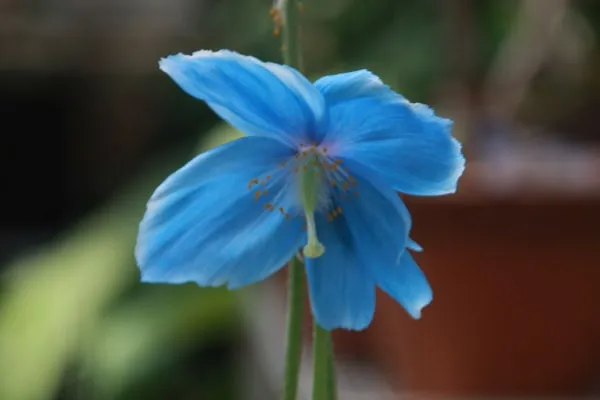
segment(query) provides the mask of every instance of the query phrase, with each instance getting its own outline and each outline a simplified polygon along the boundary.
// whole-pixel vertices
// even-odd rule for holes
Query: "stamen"
[[[248,184],[248,189],[251,189],[254,184],[258,184],[258,179],[256,178],[252,179],[251,179]]]

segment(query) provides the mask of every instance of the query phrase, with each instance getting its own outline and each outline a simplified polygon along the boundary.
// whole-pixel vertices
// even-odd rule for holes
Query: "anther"
[[[254,199],[255,201],[259,200],[261,193],[260,189],[259,191],[258,189],[256,192],[255,190]]]
[[[256,179],[251,179],[248,184],[248,189],[251,189],[254,184],[258,184],[258,179],[254,178]]]

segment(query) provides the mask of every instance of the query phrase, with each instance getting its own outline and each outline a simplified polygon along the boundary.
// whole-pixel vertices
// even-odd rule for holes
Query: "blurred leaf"
[[[244,136],[242,133],[226,123],[220,123],[211,130],[205,134],[203,140],[199,144],[197,152],[200,153],[206,151],[223,144],[236,139],[240,138]]]
[[[133,250],[138,222],[142,216],[146,200],[153,189],[181,157],[180,152],[158,163],[159,167],[120,196],[110,205],[76,227],[68,234],[34,255],[25,257],[8,266],[10,273],[5,283],[6,289],[0,311],[0,400],[38,400],[52,399],[60,383],[65,367],[85,336],[90,333],[106,305],[126,288],[137,276],[137,270],[131,267],[133,263]]]
[[[221,336],[238,332],[234,328],[238,324],[235,309],[235,298],[232,292],[222,289],[199,289],[196,285],[174,286],[158,286],[152,285],[143,291],[140,296],[120,307],[101,322],[99,329],[95,331],[85,352],[84,361],[86,377],[90,380],[94,388],[93,392],[103,398],[114,398],[125,389],[170,361],[178,354],[186,349],[209,340],[217,335]]]

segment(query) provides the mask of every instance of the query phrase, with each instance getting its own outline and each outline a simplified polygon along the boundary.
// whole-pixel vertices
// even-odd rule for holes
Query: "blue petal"
[[[344,198],[339,194],[335,202],[341,205],[343,216],[353,240],[356,253],[364,265],[370,269],[375,265],[390,265],[395,264],[408,245],[414,243],[408,238],[411,227],[411,219],[410,214],[400,197],[394,191],[375,182],[368,181],[357,174],[353,174],[356,184],[354,188],[356,195],[350,195]]]
[[[410,237],[408,240],[407,247],[413,251],[422,252],[423,250],[422,246],[420,245],[412,239]]]
[[[419,319],[421,315],[421,310],[431,302],[433,298],[432,290],[423,272],[418,266],[408,251],[405,251],[401,256],[398,265],[379,265],[374,269],[378,286],[402,305],[413,318]]]
[[[263,63],[255,58],[224,50],[215,52],[203,50],[190,55],[177,54],[161,59],[159,66],[165,72],[187,93],[205,102],[220,116],[248,136],[262,136],[274,138],[290,144],[307,143],[309,136],[325,112],[324,99],[318,90],[303,76],[291,67],[270,63]]]
[[[135,255],[144,281],[171,283],[195,282],[203,286],[215,286],[228,283],[232,288],[263,279],[284,265],[305,242],[301,218],[286,218],[279,212],[264,209],[267,203],[283,208],[292,216],[300,210],[290,195],[290,171],[277,166],[292,155],[292,150],[275,140],[257,137],[249,137],[237,140],[200,155],[168,178],[156,190],[148,204],[146,213],[140,225]],[[248,185],[252,179],[258,179],[258,185]],[[260,195],[255,199],[257,189]]]
[[[325,246],[325,252],[320,258],[305,258],[309,287],[309,292],[312,311],[317,323],[323,328],[329,330],[340,328],[352,330],[363,330],[371,323],[375,308],[375,286],[374,281],[370,274],[356,257],[354,243],[344,220],[340,218],[329,223],[322,214],[316,214],[316,221],[317,231],[321,241]]]
[[[431,109],[424,105],[411,103],[385,85],[373,73],[364,70],[356,72],[329,76],[317,81],[314,85],[324,94],[328,107],[328,116],[318,130],[322,135],[322,142],[333,156],[343,159],[348,167],[361,171],[365,176],[382,177],[396,190],[413,195],[441,195],[455,192],[458,180],[464,169],[465,162],[459,142],[451,136],[452,121],[435,116]]]

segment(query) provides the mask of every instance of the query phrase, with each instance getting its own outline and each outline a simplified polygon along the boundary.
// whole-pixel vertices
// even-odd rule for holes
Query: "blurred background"
[[[282,351],[284,275],[240,292],[184,286],[141,285],[133,257],[136,229],[149,195],[160,181],[198,152],[238,136],[202,103],[186,95],[157,68],[158,58],[172,53],[224,48],[279,62],[280,41],[273,37],[269,0],[0,0],[0,107],[3,122],[1,167],[3,195],[0,216],[0,400],[278,399]],[[374,324],[363,333],[335,332],[342,399],[443,398],[491,398],[600,397],[600,123],[600,2],[596,0],[305,0],[303,38],[306,73],[312,78],[331,73],[367,67],[412,101],[431,103],[439,114],[455,120],[455,135],[463,141],[468,164],[457,195],[443,198],[406,200],[414,216],[414,237],[426,250],[417,256],[437,295],[420,321],[411,321],[400,307],[381,294]]]

